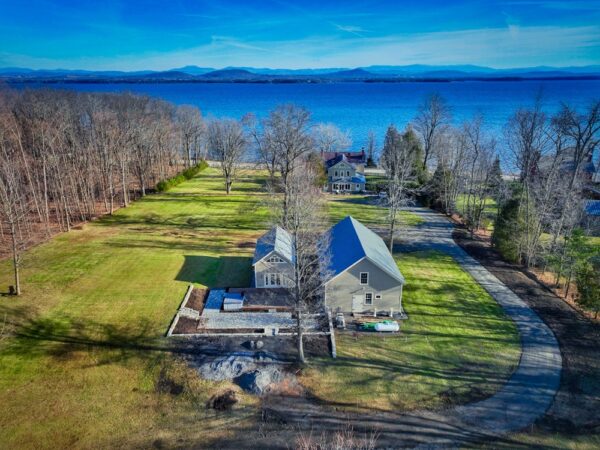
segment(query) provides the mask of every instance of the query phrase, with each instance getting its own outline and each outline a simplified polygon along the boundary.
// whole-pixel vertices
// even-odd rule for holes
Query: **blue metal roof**
[[[271,253],[275,252],[290,263],[293,263],[293,252],[292,237],[287,231],[280,227],[274,227],[258,239],[253,260],[253,265]]]
[[[223,303],[224,298],[225,294],[225,289],[211,289],[206,300],[204,307],[205,310],[220,310]]]
[[[329,269],[332,273],[331,278],[338,275],[365,257],[392,277],[404,284],[404,278],[398,268],[396,263],[384,242],[378,235],[351,216],[348,216],[331,228],[328,233]]]
[[[330,168],[339,163],[343,161],[349,164],[347,157],[343,154],[339,154],[334,157],[326,161],[326,168]]]
[[[593,216],[600,216],[600,200],[588,200],[585,205],[585,211],[586,215]]]
[[[366,179],[364,175],[359,173],[356,173],[354,177],[352,177],[351,182],[353,183],[364,184],[366,183]]]

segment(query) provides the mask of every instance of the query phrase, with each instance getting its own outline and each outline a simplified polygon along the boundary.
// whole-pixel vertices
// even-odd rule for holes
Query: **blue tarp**
[[[204,309],[215,310],[220,310],[223,303],[224,297],[226,293],[224,289],[211,289],[208,295],[208,297],[205,303]]]

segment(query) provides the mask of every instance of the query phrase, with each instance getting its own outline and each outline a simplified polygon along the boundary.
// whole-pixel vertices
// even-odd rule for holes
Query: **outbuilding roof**
[[[254,265],[271,253],[275,252],[290,263],[293,263],[293,253],[292,236],[285,230],[279,226],[275,226],[257,240],[256,248],[252,265]]]
[[[333,278],[361,260],[366,258],[400,283],[404,283],[404,278],[390,252],[381,237],[352,217],[348,216],[331,228],[328,233],[329,265],[330,277]]]
[[[585,204],[585,211],[586,215],[591,216],[600,216],[600,200],[588,200]]]

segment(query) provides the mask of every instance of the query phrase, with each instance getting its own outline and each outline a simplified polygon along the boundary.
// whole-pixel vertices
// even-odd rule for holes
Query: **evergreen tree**
[[[501,207],[495,222],[492,238],[492,243],[504,257],[511,262],[520,263],[522,258],[523,244],[527,231],[527,219],[522,206],[523,201],[519,195],[515,195],[503,205]]]
[[[502,173],[500,159],[497,155],[496,158],[490,170],[488,181],[488,195],[494,199],[499,210],[501,204],[505,198],[506,194],[507,187],[506,183],[502,177]]]
[[[430,195],[432,206],[440,209],[447,214],[451,213],[453,208],[452,200],[450,192],[453,181],[453,174],[440,160],[436,167],[436,169],[431,179],[428,184],[428,191]]]
[[[423,148],[420,140],[410,124],[403,133],[402,137],[406,142],[410,149],[410,153],[414,162],[413,166],[413,176],[415,177],[419,184],[424,184],[427,180],[427,173],[422,164],[423,158]]]

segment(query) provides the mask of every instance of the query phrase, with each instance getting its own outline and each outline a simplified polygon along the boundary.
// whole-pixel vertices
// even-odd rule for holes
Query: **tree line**
[[[492,243],[508,261],[555,272],[555,285],[564,285],[566,296],[574,279],[578,289],[577,301],[597,314],[600,310],[599,249],[586,238],[582,227],[585,202],[591,180],[591,171],[600,140],[600,101],[591,101],[588,107],[580,109],[564,104],[552,115],[546,113],[539,95],[531,107],[518,109],[512,114],[499,138],[492,136],[486,129],[484,117],[479,114],[458,126],[451,124],[451,109],[443,98],[433,94],[425,100],[413,122],[401,135],[403,139],[394,138],[398,133],[394,126],[388,129],[382,157],[390,183],[389,205],[400,204],[415,196],[423,198],[445,213],[460,215],[471,233],[478,229],[493,226]],[[492,201],[497,206],[493,224],[485,212]],[[394,179],[394,174],[403,163],[409,178]],[[411,155],[410,162],[400,157],[400,162],[389,156],[395,152]],[[503,176],[501,163],[513,171],[514,177]]]
[[[112,214],[117,207],[126,207],[133,199],[142,197],[160,181],[167,179],[186,167],[193,167],[206,153],[201,140],[205,127],[199,109],[189,106],[177,107],[159,99],[127,93],[81,93],[52,90],[36,90],[14,91],[3,88],[0,92],[0,240],[12,254],[15,273],[15,293],[20,294],[19,267],[23,250],[29,245],[48,237],[56,231],[68,231],[76,224],[104,214]]]

